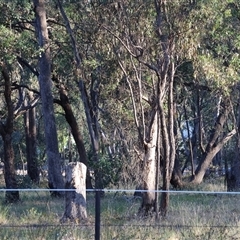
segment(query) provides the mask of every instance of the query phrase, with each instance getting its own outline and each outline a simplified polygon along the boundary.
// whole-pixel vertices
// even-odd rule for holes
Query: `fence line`
[[[54,227],[52,228],[59,227],[71,227],[69,228],[75,227],[79,228],[84,227],[94,227],[94,223],[92,224],[31,224],[25,225],[27,224],[21,225],[13,225],[9,224],[9,225],[4,224],[0,224],[0,229],[3,228],[41,228],[46,227],[44,228],[50,227]],[[168,224],[149,224],[151,225],[143,224],[131,224],[131,227],[151,228],[156,228],[154,227],[160,228],[158,227],[167,228],[193,228],[193,225],[189,225],[175,224],[172,225]],[[239,228],[239,226],[233,225],[197,225],[198,228],[209,228],[207,227],[216,228]],[[101,227],[126,227],[126,225],[122,224],[100,224]]]
[[[79,227],[83,227],[87,229],[89,228],[93,228],[95,223],[95,240],[100,240],[100,236],[101,234],[100,229],[103,227],[110,227],[108,228],[115,227],[127,227],[123,224],[101,224],[101,218],[100,220],[101,210],[101,205],[100,194],[101,192],[110,193],[114,192],[114,193],[118,192],[122,193],[147,192],[161,193],[180,194],[200,194],[205,195],[203,194],[210,195],[240,195],[240,192],[215,191],[205,191],[169,190],[168,191],[162,190],[158,190],[124,189],[106,189],[108,188],[102,189],[60,189],[38,188],[27,188],[9,189],[1,188],[0,192],[18,191],[21,192],[52,192],[56,191],[67,192],[79,190],[95,193],[95,221],[90,223],[84,224],[36,224],[10,225],[0,224],[0,229],[7,228],[13,228],[17,229],[18,228],[22,229],[35,228],[70,227],[78,228]],[[188,228],[192,228],[194,225],[185,224],[187,225],[181,224],[144,224],[138,223],[140,224],[131,224],[131,227],[138,228],[173,228],[177,228],[181,229]],[[232,229],[239,228],[239,226],[230,223],[225,225],[224,223],[219,225],[214,225],[202,224],[194,226],[200,228],[213,228],[217,229],[226,228],[234,228]]]
[[[77,189],[78,190],[84,191],[85,190],[88,192],[124,192],[128,193],[135,192],[142,192],[167,193],[171,193],[190,194],[215,194],[234,195],[240,195],[240,192],[236,192],[218,191],[198,191],[178,190],[150,190],[122,189]],[[37,192],[46,191],[44,192],[50,191],[48,192],[61,191],[65,192],[72,191],[76,191],[76,189],[54,189],[45,188],[27,189],[28,188],[20,189],[6,189],[2,188],[1,187],[0,192],[12,191],[31,192]]]

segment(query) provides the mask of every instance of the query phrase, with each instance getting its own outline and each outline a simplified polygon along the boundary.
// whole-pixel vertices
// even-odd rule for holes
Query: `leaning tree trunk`
[[[48,36],[47,23],[46,19],[45,0],[33,0],[36,17],[36,21],[35,25],[36,33],[38,37],[39,47],[44,50],[41,51],[41,55],[39,61],[39,80],[41,97],[42,105],[42,109],[44,120],[44,125],[46,145],[46,149],[48,164],[48,184],[50,189],[63,189],[64,184],[61,172],[60,157],[58,146],[57,132],[54,113],[52,92],[51,73],[51,65],[50,46]],[[55,191],[51,193],[54,195],[62,195],[61,191]]]
[[[201,183],[206,172],[216,154],[221,150],[225,143],[227,143],[236,133],[236,129],[234,129],[227,134],[221,139],[219,141],[219,137],[223,130],[223,127],[227,119],[227,118],[229,111],[229,101],[226,101],[222,103],[222,110],[220,114],[218,116],[216,120],[215,127],[206,148],[205,153],[204,153],[200,162],[195,172],[195,176],[193,178],[191,182],[191,184],[197,184]]]
[[[86,167],[83,163],[77,162],[76,163],[72,162],[67,165],[66,170],[66,177],[65,188],[68,190],[73,190],[71,191],[66,191],[65,194],[65,211],[63,216],[59,222],[64,223],[70,220],[71,222],[80,223],[80,221],[85,220],[87,219],[86,202],[86,172],[87,168]]]
[[[59,104],[63,109],[65,113],[65,118],[69,125],[71,129],[71,133],[74,139],[78,152],[80,158],[80,162],[84,163],[87,167],[88,165],[88,161],[86,151],[81,133],[76,119],[73,112],[69,99],[67,90],[65,86],[61,83],[59,81],[55,76],[52,77],[53,81],[57,83],[57,86],[59,90],[60,100],[55,100],[55,102]],[[88,171],[87,170],[86,185],[88,189],[92,189],[92,185],[91,181],[90,172]]]

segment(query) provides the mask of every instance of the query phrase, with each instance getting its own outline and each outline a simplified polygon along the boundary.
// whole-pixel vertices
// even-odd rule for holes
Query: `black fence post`
[[[101,190],[99,189],[95,189],[95,240],[100,240],[100,214],[101,208],[100,210],[101,205],[100,203],[101,195],[100,197],[101,193]]]

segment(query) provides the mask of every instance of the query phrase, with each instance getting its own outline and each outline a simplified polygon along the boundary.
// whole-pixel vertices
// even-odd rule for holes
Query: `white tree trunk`
[[[86,178],[87,166],[80,162],[72,162],[67,165],[66,170],[66,174],[65,189],[73,189],[73,191],[66,191],[65,194],[65,211],[63,216],[60,221],[62,223],[66,222],[66,221],[70,220],[71,222],[80,223],[81,220],[86,220],[87,218],[86,201]]]
[[[157,113],[155,113],[154,119],[152,124],[151,127],[149,136],[151,140],[149,141],[145,147],[144,162],[143,182],[143,186],[144,190],[149,190],[149,192],[144,192],[143,195],[143,200],[142,205],[140,211],[147,215],[149,211],[150,212],[154,210],[155,204],[155,191],[154,193],[156,186],[156,150],[157,144],[158,128],[157,117]]]

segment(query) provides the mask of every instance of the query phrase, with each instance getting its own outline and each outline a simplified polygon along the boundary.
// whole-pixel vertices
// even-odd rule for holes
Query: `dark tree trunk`
[[[14,112],[13,105],[11,97],[12,92],[11,91],[11,81],[7,70],[5,65],[3,64],[0,66],[2,67],[1,71],[4,79],[4,95],[7,106],[7,117],[6,121],[2,122],[1,120],[0,125],[0,133],[2,137],[4,146],[4,176],[7,190],[8,189],[16,189],[18,188],[16,178],[14,162],[14,152],[12,144],[13,123],[14,119]],[[7,202],[11,202],[10,203],[18,201],[20,199],[18,191],[7,191],[5,197]]]
[[[16,178],[14,162],[14,152],[12,144],[12,139],[11,134],[7,133],[3,136],[4,148],[4,176],[6,185],[6,189],[16,189],[18,188]],[[18,201],[20,199],[19,195],[19,191],[7,191],[6,194],[6,202],[8,202],[10,203]]]
[[[240,104],[238,104],[238,109],[237,136],[237,140],[235,150],[235,154],[234,158],[232,162],[232,165],[230,169],[228,169],[228,165],[226,159],[225,161],[225,165],[226,177],[225,175],[227,186],[227,191],[239,191],[240,189]],[[240,96],[238,100],[240,103]]]
[[[221,150],[225,143],[229,141],[235,134],[236,130],[234,129],[226,135],[220,140],[219,139],[220,134],[222,133],[224,124],[227,118],[229,110],[229,103],[230,102],[226,101],[222,103],[222,110],[218,117],[217,118],[214,129],[211,136],[206,148],[205,153],[204,153],[200,162],[195,172],[195,175],[191,183],[196,184],[197,184],[201,183],[206,172],[213,159],[217,153]]]
[[[74,55],[75,59],[76,73],[78,79],[80,77],[81,67],[82,60],[80,56],[80,53],[77,47],[77,43],[75,39],[75,37],[71,28],[70,23],[62,5],[60,1],[58,0],[57,2],[58,6],[66,25],[66,29],[70,37],[72,45]],[[93,133],[93,127],[94,126],[90,125],[95,123],[90,123],[91,119],[89,111],[90,111],[89,99],[85,89],[84,89],[82,93],[87,101],[83,101],[86,115],[87,119],[90,136],[93,149],[95,162],[99,160],[98,152],[99,148],[98,143],[98,134],[97,132]],[[75,143],[80,145],[78,145],[78,150],[81,151],[82,157],[83,160],[86,156],[86,154],[84,146],[78,138],[78,143],[77,142]],[[102,182],[101,177],[97,175],[99,175],[98,171],[96,171],[95,174],[95,179],[100,179],[96,182],[100,189],[103,185],[99,182]],[[87,176],[87,187],[92,188],[89,171],[87,170],[88,171]],[[81,84],[79,84],[80,90],[81,92]],[[87,159],[86,157],[86,162],[84,162],[87,166]]]
[[[93,159],[96,164],[100,163],[99,162],[99,136],[98,121],[97,106],[97,102],[92,102],[91,101],[92,105],[90,103],[89,96],[88,96],[86,88],[83,81],[79,81],[79,88],[81,93],[81,97],[83,102],[86,116],[87,120],[88,128],[92,146],[93,154]],[[103,184],[101,176],[101,172],[97,167],[94,171],[95,177],[95,188],[99,189],[103,189]],[[91,94],[92,98],[97,98],[97,96],[92,96],[94,95],[94,91],[92,88]]]
[[[174,166],[175,158],[175,151],[174,120],[174,107],[173,88],[175,71],[175,67],[173,59],[174,43],[175,39],[172,35],[171,30],[169,27],[167,17],[169,13],[168,13],[165,1],[158,1],[154,0],[156,15],[156,34],[158,38],[161,45],[162,56],[161,60],[158,59],[159,62],[157,75],[158,77],[157,93],[159,117],[160,117],[161,131],[162,152],[163,166],[163,184],[162,188],[164,191],[162,194],[160,204],[160,212],[163,217],[165,217],[167,213],[169,202],[169,195],[168,191],[170,188],[170,182]],[[167,100],[167,111],[165,110],[164,103],[165,100]],[[164,23],[163,19],[167,20]]]
[[[42,109],[44,120],[44,125],[46,144],[46,149],[48,164],[48,184],[50,189],[63,189],[64,185],[63,178],[61,173],[60,156],[58,146],[57,132],[56,128],[55,117],[54,113],[52,92],[51,71],[51,65],[50,46],[48,36],[47,23],[46,18],[45,1],[43,0],[33,0],[36,17],[36,21],[35,26],[37,36],[40,48],[45,49],[41,53],[39,61],[39,80],[41,97],[42,105]],[[59,191],[53,191],[52,194],[58,196],[64,194]]]
[[[55,81],[59,90],[60,100],[55,100],[63,109],[65,113],[65,118],[70,126],[72,135],[76,144],[77,148],[80,158],[80,162],[84,163],[88,167],[88,163],[87,156],[82,136],[79,129],[77,121],[73,113],[71,105],[69,101],[68,94],[66,89],[64,85],[60,83],[58,79],[54,76],[53,77],[53,81]],[[91,180],[89,171],[87,169],[87,173],[86,184],[87,188],[90,189],[92,188]]]
[[[39,183],[39,171],[37,157],[37,148],[36,143],[37,139],[36,120],[36,110],[35,108],[31,108],[25,112],[24,116],[25,128],[26,142],[27,162],[27,171],[28,175],[33,182],[35,183]],[[29,100],[33,99],[32,98],[32,94],[30,92],[29,94]]]

